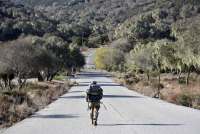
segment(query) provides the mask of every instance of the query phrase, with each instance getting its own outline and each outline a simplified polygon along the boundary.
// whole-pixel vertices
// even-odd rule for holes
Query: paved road
[[[79,86],[73,86],[69,93],[62,96],[56,101],[44,109],[34,115],[30,118],[23,121],[6,130],[3,134],[200,134],[200,129],[199,125],[200,123],[200,111],[184,107],[171,104],[158,100],[143,96],[135,92],[129,90],[117,84],[112,82],[111,78],[107,77],[103,74],[99,72],[84,72],[75,80],[79,82]],[[87,109],[87,103],[85,103],[84,95],[85,95],[84,91],[86,90],[88,83],[93,80],[98,81],[102,86],[104,90],[105,95],[103,101],[107,108],[107,110],[102,106],[100,110],[99,121],[99,125],[96,127],[92,126],[89,117],[89,112],[85,109]]]

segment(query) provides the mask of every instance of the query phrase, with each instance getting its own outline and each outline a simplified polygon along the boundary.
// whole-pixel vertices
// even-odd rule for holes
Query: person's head
[[[97,84],[97,82],[95,81],[93,81],[92,84]]]

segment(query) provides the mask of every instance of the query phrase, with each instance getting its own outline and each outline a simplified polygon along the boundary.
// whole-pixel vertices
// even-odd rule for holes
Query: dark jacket
[[[93,102],[97,102],[101,100],[103,96],[103,89],[97,84],[90,84],[89,87],[86,92],[87,95],[86,98],[87,103],[89,101]]]

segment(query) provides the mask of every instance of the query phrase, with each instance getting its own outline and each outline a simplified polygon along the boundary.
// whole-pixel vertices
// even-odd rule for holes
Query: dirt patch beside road
[[[196,109],[200,109],[200,78],[198,78],[195,73],[191,75],[191,79],[189,85],[185,85],[185,76],[183,75],[181,79],[177,79],[177,75],[167,74],[162,74],[161,79],[161,86],[160,84],[161,90],[161,99],[162,99],[171,103],[175,103],[176,104],[194,108]],[[123,74],[114,74],[115,78],[114,78],[116,82],[117,82],[124,85],[130,89],[138,92],[146,96],[148,96],[152,97],[156,94],[157,90],[158,82],[157,77],[151,77],[149,81],[147,79],[144,75],[131,76],[127,76]]]

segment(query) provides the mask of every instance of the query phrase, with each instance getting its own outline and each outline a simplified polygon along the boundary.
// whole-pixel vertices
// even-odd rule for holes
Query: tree
[[[9,89],[7,88],[11,89],[12,88],[11,86],[11,82],[14,78],[14,73],[11,67],[9,66],[7,66],[9,65],[5,63],[3,57],[5,57],[1,55],[0,58],[0,85],[2,89]],[[4,55],[4,53],[2,50],[1,53],[2,54]]]
[[[111,43],[111,47],[115,48],[116,49],[120,50],[126,53],[130,52],[131,50],[132,48],[133,50],[134,44],[133,44],[127,39],[122,39],[124,38],[116,40]]]
[[[158,74],[158,79],[157,92],[155,95],[155,97],[160,97],[161,79],[161,72],[164,70],[166,70],[171,67],[174,63],[172,62],[174,58],[173,52],[174,48],[169,45],[171,44],[167,42],[169,41],[164,40],[160,40],[158,41],[149,43],[145,45],[143,43],[143,45],[141,44],[134,48],[131,52],[129,56],[129,60],[127,60],[130,70],[142,71],[146,73],[147,75],[148,81],[150,77],[150,73],[156,71]]]
[[[73,47],[70,53],[71,59],[70,59],[72,64],[72,68],[75,68],[77,70],[78,68],[78,70],[85,65],[85,59],[83,55],[82,53],[81,55],[80,49],[75,47],[74,49]]]
[[[61,38],[56,36],[48,35],[46,35],[42,38],[35,38],[33,39],[33,43],[36,47],[37,46],[41,47],[47,50],[48,52],[53,54],[57,58],[57,62],[56,67],[52,73],[52,75],[54,75],[59,71],[63,69],[69,69],[71,67],[70,58],[70,52],[68,44]]]
[[[2,59],[5,64],[13,71],[14,75],[18,78],[18,82],[19,88],[20,89],[23,87],[26,82],[26,80],[29,76],[35,72],[37,71],[35,70],[38,65],[37,62],[38,53],[36,48],[30,44],[30,40],[27,38],[25,39],[19,39],[15,41],[11,42],[7,42],[4,46],[2,51],[4,51],[4,55]]]
[[[59,63],[59,59],[55,56],[56,55],[50,52],[45,49],[41,49],[40,52],[39,56],[37,60],[38,60],[37,76],[39,81],[45,81],[43,80],[51,81],[53,78],[57,73],[57,66]]]
[[[178,40],[176,43],[176,57],[178,57],[179,58],[182,65],[182,71],[188,72],[187,73],[186,80],[186,84],[189,84],[189,81],[191,72],[198,69],[200,65],[200,42],[199,33],[200,35],[199,28],[199,21],[198,19],[191,22],[184,21],[177,23],[179,24],[174,25],[174,32]]]
[[[106,48],[101,48],[97,49],[95,57],[95,64],[98,69],[104,69],[110,71],[124,71],[125,55],[123,51],[117,49],[109,48],[110,49]]]
[[[50,53],[53,54],[53,58],[55,62],[54,64],[57,66],[53,66],[53,70],[49,71],[51,78],[56,75],[59,71],[71,71],[71,70],[80,68],[84,66],[85,62],[84,56],[82,55],[78,46],[74,45],[70,45],[61,38],[56,36],[46,34],[43,38],[34,38],[33,41],[33,45],[41,47],[45,49]],[[44,73],[47,74],[49,73]],[[47,72],[46,70],[45,72]]]
[[[106,60],[107,70],[118,71],[123,72],[121,71],[125,71],[124,68],[125,58],[125,54],[122,50],[116,49],[110,49],[109,55],[106,55],[109,57],[105,58],[108,60]]]
[[[132,32],[134,32],[137,39],[145,39],[149,37],[151,33],[150,34],[151,27],[151,23],[155,22],[155,21],[151,15],[150,13],[149,15],[143,16],[141,16],[141,19],[137,21],[137,22],[134,29],[133,29],[134,31]]]
[[[101,69],[106,69],[107,67],[105,60],[107,59],[108,56],[109,58],[109,49],[107,48],[99,48],[96,50],[95,57],[95,62],[96,68]]]
[[[153,46],[152,48],[149,44],[148,46],[142,45],[140,45],[135,48],[135,49],[131,51],[129,57],[127,61],[128,62],[127,64],[129,68],[129,70],[133,70],[137,71],[141,70],[145,72],[149,81],[150,78],[150,72],[152,72],[154,68],[154,60],[152,56],[152,55],[154,51]]]
[[[27,78],[32,78],[39,77],[41,81],[42,80],[44,79],[48,80],[52,80],[55,75],[59,71],[57,66],[59,65],[60,61],[56,56],[55,54],[50,51],[47,51],[47,49],[42,48],[38,46],[32,44],[32,37],[28,37],[24,38],[20,38],[15,41],[7,42],[3,44],[1,50],[3,55],[0,56],[0,62],[4,64],[0,64],[0,71],[1,77],[4,81],[4,85],[8,85],[10,88],[10,80],[12,80],[15,76],[18,80],[19,89],[21,89],[26,83]],[[4,71],[3,73],[1,72]]]

